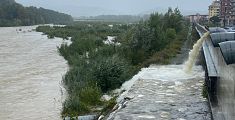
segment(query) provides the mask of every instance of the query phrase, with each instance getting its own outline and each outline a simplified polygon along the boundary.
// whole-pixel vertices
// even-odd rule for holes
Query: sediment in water
[[[190,51],[188,59],[185,63],[184,71],[187,73],[190,73],[192,70],[192,68],[195,63],[197,56],[198,58],[199,52],[199,51],[202,46],[203,41],[205,41],[209,35],[210,33],[211,32],[206,32],[194,45],[192,50]]]

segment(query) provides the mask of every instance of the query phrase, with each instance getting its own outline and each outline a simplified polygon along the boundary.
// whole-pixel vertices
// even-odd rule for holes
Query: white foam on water
[[[143,80],[154,80],[169,81],[173,81],[177,83],[175,84],[180,84],[180,82],[178,81],[184,80],[200,78],[203,78],[204,76],[204,72],[201,66],[197,66],[193,67],[192,71],[190,74],[185,72],[184,69],[184,65],[152,65],[148,68],[142,68],[140,72],[134,76],[133,77],[131,80],[125,82],[119,90],[120,91],[125,91],[125,92],[121,94],[117,100],[117,101],[121,101],[129,91],[131,88],[136,82],[137,81],[142,79]]]
[[[145,119],[154,119],[156,117],[152,115],[140,115],[137,117]]]

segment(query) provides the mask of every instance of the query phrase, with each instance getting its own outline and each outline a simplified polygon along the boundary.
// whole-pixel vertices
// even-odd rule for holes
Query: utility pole
[[[224,22],[224,27],[226,27],[226,19],[227,11],[227,7],[225,7],[224,15],[223,24]]]

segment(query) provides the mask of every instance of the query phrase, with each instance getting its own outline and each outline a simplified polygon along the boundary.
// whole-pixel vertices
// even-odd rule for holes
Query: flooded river
[[[0,120],[56,120],[60,119],[60,113],[62,105],[63,97],[63,89],[60,84],[63,75],[67,69],[67,65],[65,60],[58,53],[56,47],[62,43],[62,40],[58,38],[54,39],[47,39],[47,37],[41,33],[30,31],[36,27],[33,26],[29,27],[16,27],[0,28]],[[19,31],[20,28],[23,31]]]

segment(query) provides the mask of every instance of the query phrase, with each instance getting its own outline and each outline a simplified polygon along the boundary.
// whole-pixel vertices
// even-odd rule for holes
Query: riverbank
[[[182,45],[188,32],[188,22],[184,20],[178,9],[172,10],[171,7],[165,15],[155,13],[151,15],[150,19],[145,21],[141,21],[137,24],[127,24],[113,23],[113,24],[101,22],[77,22],[70,26],[60,27],[40,26],[35,30],[45,33],[49,38],[60,37],[66,39],[71,36],[72,45],[61,45],[58,49],[60,54],[67,60],[70,69],[63,78],[63,83],[69,95],[63,105],[62,117],[73,117],[91,114],[104,115],[109,111],[110,111],[115,104],[115,98],[116,94],[112,93],[113,90],[119,88],[125,81],[130,79],[134,75],[142,68],[154,63],[163,64],[168,64],[171,58],[175,56],[179,52]],[[107,94],[114,98],[112,99],[103,99],[102,96]],[[112,38],[112,42],[106,43],[110,40],[110,35]]]

